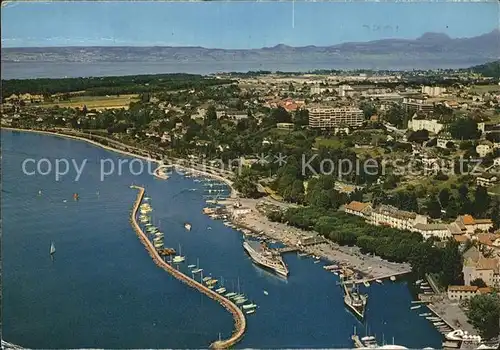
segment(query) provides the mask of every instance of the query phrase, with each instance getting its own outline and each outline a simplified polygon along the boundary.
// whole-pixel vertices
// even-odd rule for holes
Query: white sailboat
[[[191,271],[193,274],[202,272],[204,270],[200,268],[199,265],[199,258],[197,258],[197,263],[196,268]]]
[[[55,247],[54,242],[51,242],[50,251],[50,255],[53,255],[56,251]]]
[[[181,263],[185,261],[185,257],[181,255],[181,246],[179,243],[179,255],[178,255],[173,258],[173,262],[176,263]]]

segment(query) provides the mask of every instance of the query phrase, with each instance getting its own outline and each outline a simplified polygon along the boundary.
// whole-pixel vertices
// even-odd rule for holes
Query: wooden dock
[[[151,242],[147,237],[140,227],[137,221],[137,214],[145,192],[144,187],[134,186],[130,187],[139,190],[136,201],[133,208],[130,219],[133,227],[140,240],[145,246],[153,260],[157,265],[179,280],[185,283],[189,286],[198,290],[212,299],[216,300],[232,314],[235,322],[235,328],[230,338],[223,340],[217,340],[210,345],[211,348],[220,349],[225,349],[233,346],[241,340],[246,330],[246,319],[239,307],[230,300],[208,288],[204,285],[189,277],[177,270],[172,266],[163,260]]]

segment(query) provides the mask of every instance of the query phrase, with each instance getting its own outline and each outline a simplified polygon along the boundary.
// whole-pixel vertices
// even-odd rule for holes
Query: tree
[[[205,115],[204,121],[205,125],[209,125],[210,124],[214,121],[217,120],[217,115],[215,107],[212,105],[210,105],[207,109]]]
[[[500,315],[500,299],[499,295],[495,293],[496,294],[480,294],[475,296],[470,299],[469,308],[466,313],[470,323],[477,329],[482,337],[488,339],[496,337],[500,334],[500,327],[499,323]]]
[[[306,109],[299,109],[295,111],[294,120],[294,124],[298,126],[301,126],[308,125],[309,121],[309,111]]]
[[[470,282],[471,287],[472,286],[476,286],[480,288],[487,287],[486,283],[480,278],[476,278],[476,279]]]
[[[498,197],[494,197],[491,203],[490,217],[493,222],[494,226],[494,230],[500,228],[500,200]]]
[[[439,193],[438,197],[440,203],[443,208],[447,208],[450,200],[451,194],[448,188],[443,188]]]
[[[410,133],[407,139],[408,139],[409,142],[414,142],[419,143],[421,144],[429,139],[429,131],[425,129],[421,129]]]
[[[363,111],[365,119],[368,119],[377,112],[376,108],[372,103],[368,103],[364,102],[366,103],[362,103],[361,108]]]
[[[441,206],[435,196],[434,196],[430,198],[426,204],[426,211],[428,215],[432,218],[436,219],[440,217],[441,215]]]
[[[399,128],[403,128],[407,122],[407,112],[403,109],[401,105],[395,104],[386,112],[385,116],[385,120],[386,120],[391,124]]]
[[[440,280],[443,286],[455,285],[462,284],[463,282],[462,268],[463,264],[458,242],[457,242],[450,238],[446,244],[442,254],[442,264]]]
[[[258,196],[258,192],[256,184],[257,179],[250,170],[244,169],[241,174],[237,176],[234,182],[234,186],[236,190],[242,194],[243,196],[253,198]]]
[[[467,140],[475,139],[479,138],[481,133],[478,129],[478,124],[474,120],[466,118],[462,118],[450,124],[449,129],[451,134],[454,139]]]
[[[477,217],[486,216],[491,200],[486,188],[481,186],[477,186],[475,191],[474,198],[474,212]]]

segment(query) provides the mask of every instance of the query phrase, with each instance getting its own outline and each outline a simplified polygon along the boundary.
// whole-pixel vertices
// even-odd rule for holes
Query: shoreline
[[[222,176],[181,164],[178,164],[180,160],[174,159],[172,164],[166,164],[162,161],[134,153],[121,150],[98,142],[83,136],[68,134],[62,131],[58,132],[33,129],[2,127],[3,130],[36,133],[50,136],[66,138],[84,142],[108,151],[153,162],[158,165],[154,172],[153,176],[159,179],[168,180],[168,174],[162,175],[159,170],[175,167],[222,181],[230,188],[230,195],[229,199],[238,201],[253,211],[249,214],[244,215],[237,220],[229,218],[236,225],[250,228],[255,232],[260,232],[263,236],[279,241],[288,246],[295,246],[300,238],[312,233],[288,225],[269,221],[266,216],[262,214],[256,209],[256,205],[260,200],[244,198],[239,198],[236,191],[232,185],[232,181]],[[361,254],[358,247],[342,247],[329,240],[327,244],[309,247],[304,250],[310,254],[320,256],[325,260],[335,263],[347,263],[351,269],[359,271],[364,275],[364,279],[374,280],[396,274],[411,273],[411,267],[407,264],[400,264],[387,262],[373,257]],[[120,142],[98,136],[113,142]],[[369,262],[373,266],[366,266]]]
[[[160,169],[167,169],[172,167],[176,167],[222,181],[230,188],[230,194],[231,198],[237,198],[237,191],[234,189],[232,181],[222,176],[194,168],[181,164],[179,164],[177,160],[172,164],[164,164],[162,160],[155,159],[134,153],[121,150],[117,148],[100,143],[83,136],[79,136],[65,133],[62,131],[58,132],[35,129],[30,129],[6,127],[1,127],[1,129],[9,131],[25,132],[45,135],[70,139],[85,142],[108,151],[155,163],[159,166],[155,170],[153,175],[164,180],[168,179],[168,175],[166,173],[164,176],[159,173]],[[110,141],[119,142],[119,141],[109,139]],[[104,138],[103,136],[97,136]],[[133,145],[128,147],[134,147]]]

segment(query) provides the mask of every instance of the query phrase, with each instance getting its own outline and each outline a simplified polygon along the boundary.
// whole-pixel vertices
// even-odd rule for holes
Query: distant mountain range
[[[264,69],[266,64],[279,63],[323,64],[331,68],[402,69],[456,68],[477,65],[496,60],[500,57],[500,30],[495,30],[489,33],[469,38],[452,38],[440,33],[427,33],[416,39],[388,39],[365,42],[352,42],[323,47],[315,46],[293,47],[281,44],[275,46],[256,49],[215,49],[199,47],[57,47],[35,48],[2,48],[2,63],[13,62],[156,62],[173,63],[177,62],[194,63],[242,63],[261,64]]]

